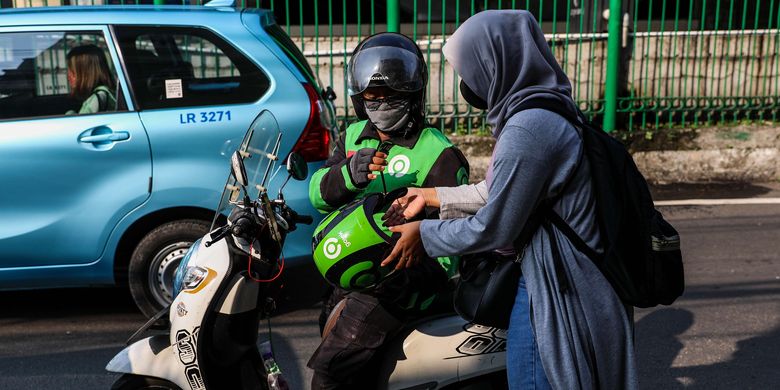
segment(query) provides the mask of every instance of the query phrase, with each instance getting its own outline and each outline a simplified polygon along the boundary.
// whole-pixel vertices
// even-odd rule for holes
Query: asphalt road
[[[673,306],[636,310],[636,336],[642,389],[702,388],[711,389],[759,389],[776,388],[780,382],[780,252],[780,205],[694,206],[663,207],[662,211],[681,233],[686,269],[687,286],[685,294]],[[117,377],[105,372],[104,365],[124,346],[124,340],[145,321],[136,311],[129,296],[120,289],[79,289],[0,293],[0,389],[106,389]],[[295,389],[307,388],[310,375],[304,364],[317,343],[316,317],[318,310],[314,301],[322,286],[314,280],[292,283],[297,295],[281,307],[282,312],[273,319],[273,337],[278,357],[287,378]],[[768,191],[747,191],[753,196],[770,196]]]

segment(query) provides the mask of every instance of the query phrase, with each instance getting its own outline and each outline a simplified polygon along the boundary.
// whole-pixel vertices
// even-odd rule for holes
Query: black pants
[[[445,290],[447,278],[443,269],[434,259],[425,259],[419,266],[393,273],[375,288],[369,291],[349,293],[339,289],[334,290],[325,302],[321,319],[321,327],[333,308],[342,298],[346,300],[338,319],[328,335],[324,339],[307,364],[313,370],[312,389],[323,390],[369,389],[374,388],[378,366],[375,358],[386,342],[399,333],[408,321],[417,317],[422,313],[418,302]],[[413,306],[409,308],[409,301],[415,301],[414,296],[419,297]]]

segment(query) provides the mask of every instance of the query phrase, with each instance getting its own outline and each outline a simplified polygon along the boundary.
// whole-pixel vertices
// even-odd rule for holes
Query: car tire
[[[170,303],[172,299],[173,281],[175,270],[193,242],[205,235],[209,231],[210,223],[202,220],[190,219],[170,222],[161,225],[149,232],[138,244],[132,254],[130,261],[128,275],[128,281],[131,294],[136,304],[146,317],[150,318]]]

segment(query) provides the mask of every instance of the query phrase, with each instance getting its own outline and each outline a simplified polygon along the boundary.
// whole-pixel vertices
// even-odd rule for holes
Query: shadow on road
[[[776,388],[780,379],[780,360],[778,353],[780,349],[780,327],[776,327],[770,332],[737,342],[737,349],[727,361],[706,365],[673,368],[671,371],[674,376],[681,378],[688,383],[687,388],[704,389],[763,389]]]
[[[0,313],[0,319],[5,318],[23,319],[30,318],[56,318],[87,315],[126,314],[140,314],[127,287],[95,287],[93,288],[71,288],[13,291],[0,292],[0,301],[8,303]],[[273,295],[277,302],[277,310],[274,314],[279,315],[310,306],[320,301],[325,289],[324,279],[314,267],[299,266],[287,269],[276,286]]]
[[[128,291],[122,288],[99,288],[74,288],[0,292],[0,301],[7,303],[0,314],[0,318],[55,318],[76,315],[139,313]]]
[[[684,352],[680,336],[693,326],[695,319],[694,313],[684,308],[660,308],[649,313],[636,322],[637,355],[639,366],[640,384],[642,389],[679,389],[683,388],[706,389],[759,389],[776,388],[780,380],[780,324],[776,324],[768,331],[741,340],[736,343],[736,350],[724,361],[702,365],[672,367],[679,354]],[[686,301],[708,299],[736,299],[745,304],[749,304],[748,299],[777,296],[780,286],[777,282],[746,282],[721,285],[694,286],[688,289],[683,297]],[[714,346],[724,341],[712,335],[708,340],[714,348],[723,349]],[[729,322],[725,321],[718,325],[724,333],[729,333]]]
[[[654,200],[702,199],[743,198],[750,198],[768,194],[774,190],[766,186],[749,183],[708,183],[698,184],[678,183],[666,185],[653,185],[650,189]]]
[[[640,378],[640,383],[644,389],[672,389],[683,388],[682,384],[677,380],[671,370],[671,365],[684,346],[677,338],[694,324],[694,314],[688,310],[672,308],[665,308],[650,313],[637,322],[635,328],[637,343],[637,354]]]

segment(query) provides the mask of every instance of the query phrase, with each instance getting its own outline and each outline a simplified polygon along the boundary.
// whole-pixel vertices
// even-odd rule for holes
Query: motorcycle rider
[[[469,166],[462,153],[438,130],[427,126],[425,119],[425,88],[427,84],[427,69],[420,48],[408,37],[395,33],[380,33],[364,39],[354,51],[348,66],[348,84],[355,111],[360,121],[350,124],[323,168],[313,174],[309,189],[310,199],[315,208],[325,214],[367,194],[409,187],[454,186],[468,182]],[[320,319],[321,330],[334,306],[344,298],[344,306],[333,326],[307,364],[314,370],[312,389],[366,388],[366,381],[371,379],[371,360],[383,343],[400,330],[404,324],[430,307],[437,293],[444,290],[448,277],[456,268],[450,258],[433,259],[421,252],[404,260],[403,265],[368,291],[348,292],[335,287],[326,300]],[[378,172],[386,173],[380,181]]]

